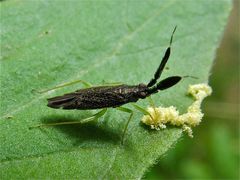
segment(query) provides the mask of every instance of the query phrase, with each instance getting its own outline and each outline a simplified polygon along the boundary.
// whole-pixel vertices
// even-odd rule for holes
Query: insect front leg
[[[129,113],[130,115],[126,124],[124,128],[123,134],[122,135],[121,144],[123,145],[125,135],[129,124],[131,120],[133,115],[133,111],[131,109],[123,107],[117,107],[116,109],[123,112]]]
[[[131,120],[133,115],[133,111],[131,109],[123,107],[117,107],[116,109],[121,111],[124,112],[129,113],[130,115],[126,124],[124,128],[123,134],[122,135],[121,144],[123,144],[125,135],[126,135],[127,129],[129,124]],[[149,112],[143,108],[137,105],[132,103],[131,105],[136,109],[141,112],[145,115],[149,115],[152,119],[153,118]]]
[[[145,109],[136,104],[132,104],[134,103],[130,104],[137,110],[144,114],[144,115],[148,115],[153,119],[152,115]]]
[[[41,124],[31,127],[28,128],[30,129],[44,127],[56,126],[63,125],[81,124],[87,123],[91,121],[97,120],[105,114],[107,110],[107,108],[106,108],[102,109],[102,110],[87,118],[83,119],[80,121],[75,121],[59,122],[53,123]]]
[[[156,107],[154,102],[152,98],[150,97],[152,96],[148,96],[147,99],[151,107],[153,107],[155,110]]]

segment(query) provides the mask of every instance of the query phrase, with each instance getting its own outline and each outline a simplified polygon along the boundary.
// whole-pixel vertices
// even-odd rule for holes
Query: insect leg
[[[103,109],[95,114],[87,118],[83,119],[80,121],[73,121],[61,122],[53,123],[41,124],[31,127],[28,128],[30,129],[44,127],[54,126],[63,125],[81,124],[87,123],[91,121],[97,120],[98,119],[104,115],[106,113],[107,109],[105,109],[107,108]]]
[[[151,116],[149,112],[143,108],[136,104],[131,103],[132,106],[137,110],[141,112],[145,115],[150,115]]]
[[[151,118],[152,119],[153,119],[152,115],[145,109],[136,104],[131,103],[131,104],[135,109],[139,111],[145,115],[149,115]]]
[[[114,86],[121,85],[124,83],[120,82],[108,82],[104,80],[103,80],[101,85],[99,86]]]
[[[152,96],[148,96],[147,99],[151,107],[153,107],[155,110],[156,107],[154,102],[152,98],[150,97]]]
[[[175,26],[174,30],[173,30],[169,44],[169,46],[165,52],[165,53],[164,57],[163,57],[161,62],[157,70],[154,75],[154,78],[150,80],[150,81],[147,86],[150,87],[151,87],[156,84],[157,80],[159,79],[166,64],[169,58],[171,51],[171,46],[173,38],[174,33],[176,30],[177,26]]]
[[[154,109],[155,114],[157,114],[157,112],[156,112],[156,107],[154,102],[153,99],[151,98],[151,96],[149,96],[147,98],[151,107]],[[153,119],[153,117],[150,115],[151,119]],[[149,113],[149,114],[151,114]]]
[[[61,88],[68,86],[70,86],[77,83],[81,83],[86,87],[88,87],[86,88],[93,86],[91,84],[85,81],[81,80],[77,80],[75,81],[69,82],[59,85],[55,87],[43,90],[36,91],[39,93],[45,93],[50,91],[53,90]]]
[[[125,135],[129,124],[131,120],[133,115],[133,111],[131,109],[123,107],[119,107],[115,108],[123,112],[130,113],[130,115],[126,124],[124,128],[123,134],[122,135],[121,144],[123,144]]]

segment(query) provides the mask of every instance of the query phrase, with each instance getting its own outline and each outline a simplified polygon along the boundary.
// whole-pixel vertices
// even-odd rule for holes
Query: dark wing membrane
[[[125,104],[124,98],[118,94],[110,92],[102,92],[100,93],[96,93],[89,95],[91,96],[86,96],[83,98],[79,98],[78,101],[78,105],[77,109],[97,109],[109,107],[115,107],[119,106],[123,104]]]
[[[53,108],[57,108],[70,109],[74,109],[76,106],[76,94],[74,93],[69,93],[71,94],[66,94],[62,96],[59,96],[47,99],[48,101],[48,105],[46,106]]]
[[[117,86],[108,86],[94,87],[85,89],[81,89],[76,91],[72,93],[66,94],[62,96],[59,96],[48,99],[48,106],[52,108],[74,109],[98,109],[108,107],[115,107],[120,106],[128,102],[128,97],[127,99],[125,98],[124,89],[129,88],[129,86],[125,85],[121,85]]]

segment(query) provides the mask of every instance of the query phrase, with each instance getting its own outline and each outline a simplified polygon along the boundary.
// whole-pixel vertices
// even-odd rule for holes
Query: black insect
[[[112,107],[117,107],[121,106],[130,102],[136,102],[140,99],[143,99],[153,94],[158,92],[159,90],[163,90],[175,85],[180,81],[182,77],[178,76],[172,76],[165,79],[157,83],[157,81],[160,77],[163,70],[169,58],[171,50],[171,46],[173,37],[176,27],[175,27],[171,36],[170,43],[160,64],[160,65],[154,75],[154,78],[150,80],[150,81],[147,85],[142,83],[138,85],[125,85],[125,84],[114,86],[106,86],[92,87],[78,90],[72,93],[66,94],[48,99],[48,106],[52,108],[73,109],[85,110],[88,109],[98,109]]]
[[[133,110],[120,106],[132,102],[136,102],[140,99],[143,99],[161,90],[167,89],[176,84],[181,80],[182,76],[172,76],[165,79],[157,83],[157,81],[160,77],[165,66],[169,58],[171,50],[171,46],[173,38],[173,35],[176,29],[176,26],[172,33],[169,45],[161,62],[154,76],[146,86],[146,84],[132,85],[133,86],[123,84],[114,86],[104,86],[92,87],[78,90],[72,93],[66,94],[48,99],[48,106],[52,108],[71,109],[87,110],[90,109],[102,109],[97,113],[91,116],[80,121],[68,122],[62,122],[46,124],[42,124],[34,127],[51,126],[69,124],[85,123],[99,118],[104,115],[107,110],[107,108],[112,107],[124,112],[131,113],[124,129],[121,142],[123,143],[124,137],[129,123],[133,115]],[[132,104],[136,109],[146,114],[151,116],[145,109],[140,107],[135,104]],[[84,84],[86,85],[86,81]],[[63,86],[59,86],[58,88]]]

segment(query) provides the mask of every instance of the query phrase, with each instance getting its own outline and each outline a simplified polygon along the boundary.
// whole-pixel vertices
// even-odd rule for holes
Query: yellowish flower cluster
[[[211,87],[209,85],[205,84],[197,84],[195,85],[190,85],[188,91],[189,94],[193,96],[195,101],[194,101],[192,105],[188,107],[187,113],[180,115],[179,116],[179,111],[174,106],[166,107],[158,107],[156,108],[152,107],[148,107],[147,111],[148,111],[150,115],[144,115],[142,119],[142,122],[147,125],[150,125],[152,129],[154,129],[158,130],[166,128],[166,123],[177,126],[182,126],[183,131],[184,131],[191,137],[193,137],[191,127],[198,126],[201,121],[203,114],[200,107],[202,102],[204,98],[210,95],[211,95],[212,91]]]

